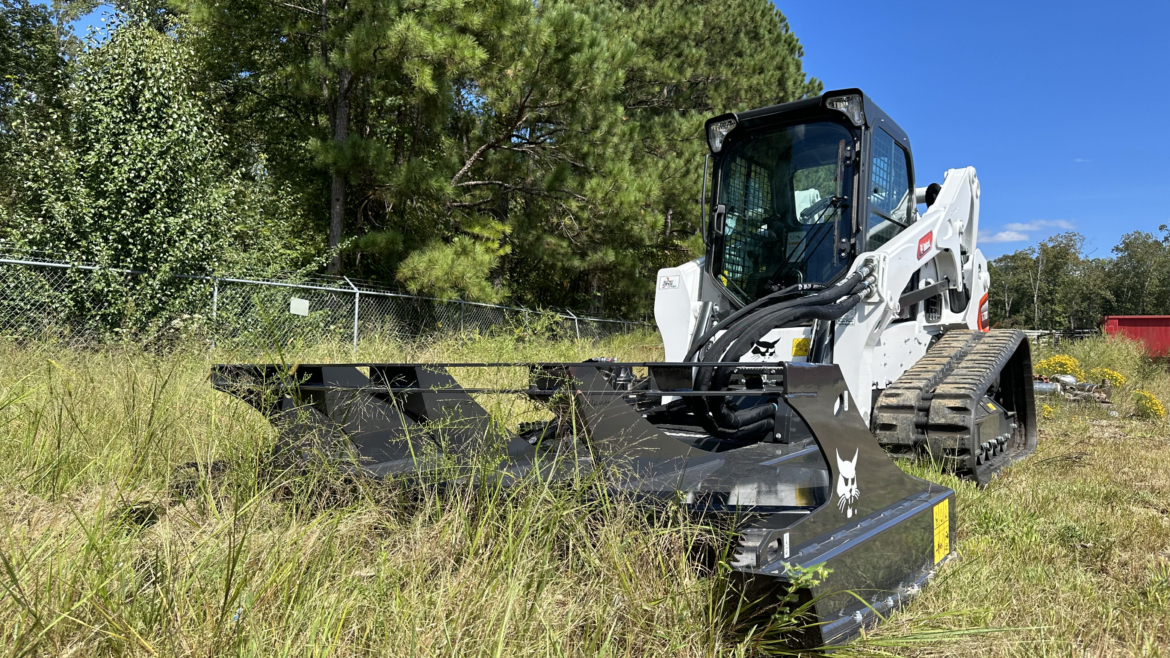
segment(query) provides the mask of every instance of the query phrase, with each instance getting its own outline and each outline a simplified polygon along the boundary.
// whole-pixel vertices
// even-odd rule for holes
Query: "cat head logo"
[[[838,497],[838,509],[847,513],[847,518],[851,518],[855,510],[854,505],[860,495],[856,474],[856,466],[858,458],[857,449],[852,460],[843,460],[835,449],[839,475],[836,490]]]
[[[780,339],[778,337],[777,340],[770,342],[766,342],[761,339],[754,344],[751,350],[750,354],[758,358],[758,360],[762,360],[774,357],[776,353],[776,346]]]

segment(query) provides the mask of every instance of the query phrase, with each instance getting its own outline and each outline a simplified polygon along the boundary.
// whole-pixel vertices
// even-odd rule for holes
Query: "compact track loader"
[[[791,103],[712,118],[706,124],[713,206],[704,214],[705,257],[657,273],[655,315],[665,345],[666,361],[500,364],[221,365],[214,368],[214,384],[249,401],[279,426],[284,446],[326,446],[353,457],[349,468],[376,476],[424,474],[442,459],[492,449],[507,455],[501,472],[518,477],[561,459],[578,468],[612,467],[626,474],[611,485],[653,499],[684,500],[695,513],[734,520],[740,537],[732,566],[749,598],[784,590],[795,569],[826,565],[830,576],[801,595],[812,601],[817,624],[802,641],[815,644],[842,642],[915,593],[953,553],[954,491],[904,473],[893,458],[931,459],[963,477],[985,484],[1003,466],[1034,451],[1036,434],[1029,345],[1021,333],[988,327],[988,264],[976,246],[980,187],[973,168],[949,170],[943,183],[916,189],[907,135],[859,89],[847,89]],[[472,397],[485,393],[523,395],[547,405],[555,419],[507,431]],[[527,366],[530,386],[511,389],[461,387],[448,369],[508,367]]]

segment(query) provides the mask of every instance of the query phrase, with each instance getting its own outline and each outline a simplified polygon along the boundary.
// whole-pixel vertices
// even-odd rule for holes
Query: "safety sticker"
[[[678,289],[680,282],[680,275],[664,275],[659,278],[659,289],[663,290],[670,289]]]
[[[933,508],[934,534],[934,562],[937,564],[950,553],[950,535],[949,506],[950,498],[944,500]]]
[[[793,340],[792,349],[792,357],[807,357],[810,351],[811,339],[809,338],[797,338]]]

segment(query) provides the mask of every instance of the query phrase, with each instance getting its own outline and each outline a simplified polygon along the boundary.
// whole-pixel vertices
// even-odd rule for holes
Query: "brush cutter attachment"
[[[279,453],[289,464],[315,456],[373,476],[425,477],[441,471],[462,456],[497,455],[501,476],[518,478],[535,469],[551,474],[602,468],[611,487],[651,499],[678,500],[681,495],[694,513],[736,529],[740,538],[731,562],[736,590],[754,614],[771,615],[768,606],[781,605],[795,575],[823,564],[829,575],[797,593],[812,618],[798,643],[812,646],[842,642],[912,595],[952,553],[954,534],[954,491],[905,474],[892,461],[865,424],[836,365],[715,363],[704,366],[722,369],[729,385],[720,391],[693,391],[691,363],[592,363],[483,364],[223,365],[213,368],[213,385],[245,400],[270,418],[280,431]],[[751,441],[712,435],[686,398],[720,396],[737,417],[768,430]],[[523,423],[517,432],[506,432],[478,402],[489,394],[525,396],[551,410],[552,420]],[[447,367],[461,369],[527,367],[528,388],[461,388]],[[645,369],[646,376],[635,383],[634,368]]]

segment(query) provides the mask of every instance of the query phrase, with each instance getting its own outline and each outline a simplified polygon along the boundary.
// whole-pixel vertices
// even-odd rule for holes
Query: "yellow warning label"
[[[987,405],[990,410],[995,410],[997,409],[994,404],[990,403],[987,404]]]
[[[934,534],[934,560],[936,564],[950,553],[950,535],[949,506],[950,498],[944,500],[933,508]]]
[[[726,286],[728,285],[728,280],[725,276],[721,274],[719,277],[723,285]]]
[[[793,340],[792,349],[792,357],[798,357],[796,356],[806,357],[809,355],[811,342],[811,338],[798,338]]]

